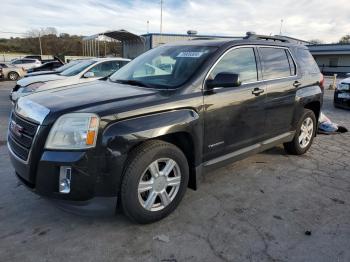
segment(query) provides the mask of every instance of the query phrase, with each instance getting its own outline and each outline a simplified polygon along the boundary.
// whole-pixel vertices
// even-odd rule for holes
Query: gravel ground
[[[51,203],[30,192],[16,180],[7,155],[6,146],[0,146],[0,225],[0,261],[173,261],[313,261],[317,262],[328,261],[350,262],[350,133],[329,136],[319,135],[308,153],[303,156],[286,156],[281,146],[219,169],[206,175],[201,187],[196,191],[188,190],[185,197],[177,210],[171,215],[158,223],[142,226],[130,223],[124,216],[119,214],[114,217],[85,217],[69,214],[57,208]],[[335,109],[332,104],[333,91],[326,91],[323,111],[334,121],[350,128],[350,111]],[[7,82],[0,82],[0,139],[4,141],[10,104],[6,101],[11,84]]]

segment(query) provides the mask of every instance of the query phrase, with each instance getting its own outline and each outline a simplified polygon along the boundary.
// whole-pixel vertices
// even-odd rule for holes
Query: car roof
[[[191,40],[174,42],[166,44],[168,46],[205,46],[220,47],[225,46],[246,45],[261,45],[278,46],[287,47],[296,46],[303,47],[302,45],[288,42],[284,42],[276,40],[250,39],[225,39],[215,38],[207,39],[209,38],[205,39],[195,39]]]
[[[112,57],[108,58],[109,57],[105,58],[90,58],[90,60],[98,62],[107,61],[131,61],[130,59],[118,57]]]

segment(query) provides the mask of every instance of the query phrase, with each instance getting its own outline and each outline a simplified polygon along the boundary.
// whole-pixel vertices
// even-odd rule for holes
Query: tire
[[[9,72],[8,75],[8,79],[12,81],[14,81],[18,80],[19,76],[20,75],[16,72]]]
[[[175,210],[184,196],[188,184],[189,176],[189,168],[187,160],[182,151],[174,145],[163,141],[154,140],[146,142],[139,146],[130,153],[123,176],[121,186],[121,205],[125,215],[135,222],[142,224],[155,222],[167,216]]]
[[[308,109],[304,109],[304,111],[300,120],[298,123],[296,132],[294,137],[292,141],[287,143],[284,143],[284,148],[287,153],[295,155],[301,155],[307,152],[308,150],[311,146],[316,133],[317,124],[315,115],[313,111]],[[304,137],[304,140],[301,138]]]

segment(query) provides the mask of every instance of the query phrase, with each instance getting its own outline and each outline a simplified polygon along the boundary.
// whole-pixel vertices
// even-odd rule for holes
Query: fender
[[[129,151],[134,147],[147,140],[178,133],[185,133],[193,141],[188,141],[188,143],[192,142],[193,148],[193,163],[189,163],[194,169],[199,165],[202,158],[203,138],[203,129],[201,123],[201,119],[198,113],[192,109],[178,109],[174,110],[156,113],[123,120],[109,124],[105,129],[102,135],[102,146],[107,155],[109,155],[107,162],[109,162],[109,173],[112,172],[115,174],[121,174]]]
[[[321,102],[323,96],[321,88],[319,86],[313,85],[314,86],[310,86],[299,89],[296,93],[296,101],[300,104],[305,105],[311,102],[317,101]]]
[[[307,107],[308,104],[312,103],[317,102],[320,104],[320,108],[322,107],[323,99],[323,94],[321,88],[317,85],[313,85],[311,86],[302,87],[296,91],[295,103],[296,103],[294,114],[293,123],[293,128],[296,129],[297,124],[305,107]],[[317,114],[316,117],[317,119]]]

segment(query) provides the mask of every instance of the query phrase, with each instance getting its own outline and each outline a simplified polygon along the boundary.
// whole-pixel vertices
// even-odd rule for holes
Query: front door
[[[222,73],[232,73],[239,74],[241,85],[237,87],[216,88],[209,91],[204,91],[204,105],[205,109],[204,118],[204,147],[203,151],[204,162],[243,148],[254,145],[265,138],[265,111],[266,89],[263,82],[258,82],[258,73],[255,47],[238,47],[226,52],[212,69],[206,79],[214,79],[217,74]]]

